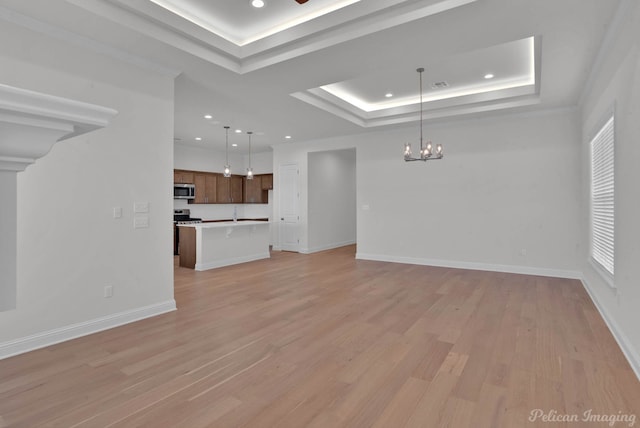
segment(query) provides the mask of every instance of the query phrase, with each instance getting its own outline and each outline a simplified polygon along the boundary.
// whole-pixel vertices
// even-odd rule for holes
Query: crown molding
[[[27,166],[48,153],[55,143],[79,135],[107,126],[112,118],[116,115],[117,111],[113,109],[0,84],[0,170],[23,171]]]

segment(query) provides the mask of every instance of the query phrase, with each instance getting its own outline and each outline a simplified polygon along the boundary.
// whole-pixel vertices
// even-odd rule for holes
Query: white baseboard
[[[201,271],[227,266],[237,264],[244,263],[252,261],[270,258],[270,254],[269,251],[259,253],[246,256],[236,257],[219,260],[203,263],[196,263],[195,268],[196,271]]]
[[[486,271],[510,273],[540,276],[573,279],[582,279],[582,273],[578,271],[523,266],[492,264],[472,262],[456,261],[405,257],[360,253],[356,253],[356,259],[410,264],[451,268]]]
[[[309,254],[322,251],[338,248],[350,245],[356,244],[356,239],[342,242],[327,244],[322,246],[318,246],[310,248],[305,248],[300,250],[300,253],[305,254]]]
[[[5,342],[0,343],[0,359],[3,359],[73,339],[102,331],[140,320],[176,310],[176,301],[173,299],[157,304],[134,309],[79,323],[66,326]]]
[[[607,326],[611,332],[626,358],[640,382],[640,356],[637,351],[633,346],[628,338],[619,327],[615,320],[600,303],[595,294],[585,277],[581,279],[584,288],[587,292]]]

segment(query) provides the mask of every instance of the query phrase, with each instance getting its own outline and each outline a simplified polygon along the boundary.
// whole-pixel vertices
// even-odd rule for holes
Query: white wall
[[[353,149],[308,153],[308,247],[300,249],[302,253],[307,253],[325,250],[355,243],[356,239],[356,153]]]
[[[273,152],[270,150],[266,152],[256,153],[252,154],[251,159],[251,165],[255,174],[269,174],[273,173]],[[244,155],[244,163],[245,173],[246,175],[246,170],[249,166],[249,159],[248,155]]]
[[[309,248],[308,173],[307,153],[355,147],[357,151],[357,232],[358,256],[362,258],[574,277],[580,277],[578,270],[580,199],[580,155],[578,114],[574,111],[551,111],[543,114],[492,116],[483,119],[461,120],[436,125],[427,124],[425,130],[427,137],[445,146],[445,159],[439,161],[406,163],[402,159],[402,143],[416,140],[419,131],[415,126],[293,145],[285,144],[274,147],[274,167],[295,161],[300,167],[300,247]],[[278,218],[278,205],[276,201],[274,217]]]
[[[222,173],[226,159],[224,150],[217,150],[207,147],[197,147],[190,145],[180,144],[176,144],[174,148],[174,169],[181,169]],[[253,153],[251,159],[252,167],[255,174],[269,174],[273,172],[273,152],[270,150],[266,152]],[[229,155],[229,162],[232,168],[232,174],[245,175],[249,164],[248,154],[243,155],[230,150]]]
[[[19,174],[17,181],[17,309],[0,313],[0,357],[174,308],[171,221],[172,198],[169,190],[172,182],[173,94],[173,77],[159,75],[110,58],[33,33],[4,21],[0,27],[0,39],[9,42],[0,44],[0,83],[113,108],[120,112],[107,128],[56,144],[51,152]],[[133,202],[149,202],[150,228],[133,230]],[[106,285],[114,286],[113,298],[104,298],[103,294]],[[113,207],[122,207],[122,219],[112,218]]]
[[[203,147],[202,148],[180,144],[175,144],[174,149],[174,168],[199,171],[223,173],[223,171],[226,159],[224,150],[221,151]],[[244,164],[244,155],[229,152],[229,163],[232,170],[232,174],[245,175],[246,171]]]
[[[611,288],[589,264],[589,247],[585,245],[581,254],[581,267],[584,273],[585,284],[640,378],[640,288],[639,284],[640,272],[640,200],[638,191],[640,180],[640,82],[640,4],[635,1],[625,1],[617,17],[618,21],[603,48],[601,62],[597,63],[583,103],[582,124],[583,198],[582,235],[587,243],[589,235],[589,139],[607,111],[615,107],[615,288]]]

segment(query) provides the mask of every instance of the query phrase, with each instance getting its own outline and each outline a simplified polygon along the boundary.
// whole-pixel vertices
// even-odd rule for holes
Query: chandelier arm
[[[436,156],[438,157],[419,158],[415,157],[407,158],[403,159],[407,162],[418,161],[422,161],[424,162],[432,160],[439,160],[443,159],[443,156]]]

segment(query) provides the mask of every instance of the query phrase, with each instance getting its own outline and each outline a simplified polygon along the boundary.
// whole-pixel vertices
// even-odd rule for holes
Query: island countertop
[[[247,226],[258,225],[267,225],[270,223],[267,221],[254,221],[244,220],[235,222],[233,221],[220,221],[204,223],[177,224],[178,227],[189,227],[199,229],[207,229],[213,228],[232,227]]]

